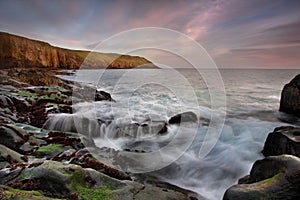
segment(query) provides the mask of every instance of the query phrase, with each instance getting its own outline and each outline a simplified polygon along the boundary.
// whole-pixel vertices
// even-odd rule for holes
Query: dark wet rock
[[[169,124],[179,124],[183,122],[197,122],[198,120],[198,118],[196,114],[192,112],[185,112],[174,116],[169,119]]]
[[[161,199],[186,200],[190,200],[191,198],[187,197],[189,196],[180,192],[168,189],[158,187],[150,185],[146,185],[146,187],[135,195],[134,198],[135,199],[141,199],[139,200],[146,199]]]
[[[49,144],[60,144],[64,146],[69,146],[77,150],[81,149],[85,147],[82,142],[79,135],[77,134],[72,133],[68,133],[68,134],[64,132],[55,131],[51,131],[50,133],[49,131],[48,137],[42,138]]]
[[[54,161],[58,161],[60,162],[65,161],[69,161],[73,158],[75,157],[76,150],[74,149],[69,149],[56,155],[51,159]]]
[[[198,194],[189,190],[185,189],[179,187],[162,181],[158,178],[155,178],[157,177],[149,174],[150,173],[145,173],[143,174],[135,174],[135,178],[139,180],[139,181],[149,185],[152,185],[163,189],[163,191],[176,191],[181,193],[184,194],[189,197],[189,200],[201,200],[205,199],[205,198]]]
[[[109,93],[101,90],[97,90],[95,94],[95,101],[114,101]]]
[[[80,156],[77,154],[75,154],[75,156],[71,158],[70,163],[79,165],[85,168],[91,168],[95,170],[103,173],[111,177],[121,180],[131,180],[130,176],[123,172],[117,169],[107,165],[99,161],[92,157],[90,153],[83,154],[85,155]]]
[[[284,154],[289,154],[294,155],[300,157],[300,129],[290,126],[285,126],[281,127],[275,128],[273,132],[269,134],[266,140],[262,153],[266,156],[272,156]]]
[[[279,108],[280,111],[295,115],[299,117],[300,117],[300,74],[298,74],[292,81],[285,85],[283,89],[281,94],[280,109]]]
[[[116,135],[116,136],[121,137],[131,137],[135,138],[159,135],[167,132],[167,126],[166,122],[162,121],[146,121],[142,123],[135,123],[127,125],[120,126]]]
[[[73,96],[75,99],[76,97],[75,102],[92,101],[115,101],[108,92],[106,92],[102,90],[97,89],[95,86],[87,85],[82,85],[73,89]]]
[[[27,155],[32,154],[35,150],[39,146],[47,144],[47,142],[38,138],[36,138],[34,134],[27,131],[20,127],[15,124],[8,124],[0,126],[0,134],[2,139],[0,140],[0,144],[2,144],[10,148],[19,153]]]
[[[300,199],[300,177],[299,179],[300,160],[299,158],[291,155],[282,155],[280,156],[271,156],[261,160],[255,162],[251,170],[249,177],[243,179],[244,184],[235,185],[228,189],[225,194],[223,200],[237,199],[249,200],[256,199]]]
[[[5,167],[9,166],[10,164],[17,163],[21,163],[27,160],[23,158],[25,157],[24,156],[10,149],[5,146],[0,144],[0,167],[4,168]]]
[[[2,144],[12,149],[17,150],[20,145],[24,143],[25,143],[24,139],[17,134],[14,130],[8,127],[4,126],[0,126],[0,135],[1,141],[0,139],[0,144]]]
[[[30,123],[30,124],[38,127],[42,127],[48,117],[48,114],[53,113],[64,113],[62,112],[70,113],[72,112],[71,103],[71,97],[64,94],[69,91],[60,87],[54,86],[52,87],[32,87],[19,89],[11,88],[10,91],[4,90],[1,87],[0,90],[4,94],[0,96],[0,110],[4,111],[0,113],[0,118],[1,116],[4,123],[16,122],[23,123]]]
[[[17,168],[13,169],[5,168],[1,170],[0,171],[0,183],[1,185],[5,185],[19,176],[23,169],[24,168]]]

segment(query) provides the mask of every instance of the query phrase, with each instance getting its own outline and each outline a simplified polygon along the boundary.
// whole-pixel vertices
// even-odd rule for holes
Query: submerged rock
[[[289,155],[282,155],[280,156],[271,156],[261,160],[255,162],[252,168],[249,176],[245,178],[240,182],[242,184],[235,185],[230,188],[226,191],[223,200],[231,200],[241,199],[245,200],[264,199],[300,199],[300,180],[299,175],[300,163],[300,159],[297,157]]]
[[[162,121],[146,121],[142,123],[135,123],[119,127],[118,131],[116,135],[116,136],[121,137],[125,137],[140,138],[158,135],[162,134],[166,132],[167,132],[167,126],[166,122]]]
[[[290,126],[285,126],[276,128],[275,129],[271,134],[270,132],[267,138],[262,152],[265,156],[269,156],[285,154],[289,154],[294,155],[300,157],[300,129]]]
[[[111,94],[110,94],[107,92],[101,90],[97,90],[95,94],[95,101],[116,101],[112,99]]]
[[[296,116],[300,117],[300,74],[298,74],[291,82],[285,85],[282,91],[280,105],[280,111],[295,115]]]
[[[197,122],[198,118],[196,114],[192,112],[183,112],[185,113],[178,114],[174,116],[169,119],[169,124],[179,124],[183,122]]]

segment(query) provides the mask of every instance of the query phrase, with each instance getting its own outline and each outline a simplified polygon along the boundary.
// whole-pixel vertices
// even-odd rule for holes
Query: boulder
[[[300,164],[300,160],[298,157],[290,155],[282,155],[280,156],[271,156],[255,162],[252,168],[249,176],[240,181],[241,184],[235,185],[231,187],[225,192],[223,200],[232,200],[241,199],[245,200],[264,199],[300,199],[300,181],[299,174]]]
[[[290,154],[295,156],[300,157],[300,128],[296,128],[291,126],[285,126],[281,127],[275,128],[273,132],[269,134],[267,138],[262,152],[264,156],[272,156],[284,154]]]
[[[171,117],[169,120],[169,124],[179,124],[183,122],[197,122],[198,120],[198,118],[196,114],[192,112],[185,112],[181,113]]]
[[[73,97],[77,99],[72,99],[76,102],[89,101],[115,101],[111,96],[111,94],[102,90],[97,89],[95,86],[89,85],[82,85],[80,88],[80,86],[73,89]]]
[[[12,150],[1,144],[0,145],[0,168],[3,168],[9,166],[11,164],[16,163],[20,163],[24,162],[24,156]]]
[[[142,123],[134,123],[127,125],[120,126],[116,135],[118,137],[128,137],[139,138],[153,136],[162,134],[166,132],[167,132],[167,126],[166,122],[162,121],[146,121]]]
[[[114,100],[113,100],[110,93],[100,90],[97,90],[95,94],[95,101],[116,101]]]
[[[279,108],[280,111],[295,115],[296,116],[300,117],[300,74],[298,74],[292,81],[285,85],[283,89],[281,94],[280,109]]]
[[[17,150],[19,146],[25,142],[23,138],[15,132],[16,131],[8,127],[2,126],[0,126],[0,135],[1,141],[0,139],[0,144],[2,144],[14,150]]]

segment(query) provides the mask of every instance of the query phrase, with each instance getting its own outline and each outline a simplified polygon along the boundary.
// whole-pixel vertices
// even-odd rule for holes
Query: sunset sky
[[[0,0],[0,30],[23,36],[48,42],[52,45],[75,49],[91,49],[94,44],[122,31],[134,28],[147,27],[164,27],[184,33],[195,40],[205,48],[220,68],[300,68],[300,0],[216,0],[212,1],[190,0],[125,0],[93,1],[33,0],[20,1],[14,0]]]

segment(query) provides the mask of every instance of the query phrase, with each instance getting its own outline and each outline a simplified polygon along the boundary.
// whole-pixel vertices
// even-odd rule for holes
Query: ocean
[[[96,157],[109,164],[118,167],[133,174],[146,173],[156,177],[160,180],[197,193],[200,199],[222,199],[224,192],[240,178],[248,174],[254,162],[264,157],[261,153],[266,137],[275,127],[289,125],[300,125],[300,119],[278,111],[282,87],[298,74],[300,70],[240,69],[224,69],[210,73],[204,70],[197,71],[192,69],[134,69],[130,70],[82,70],[70,75],[59,76],[62,78],[90,84],[110,93],[116,102],[101,102],[87,101],[77,102],[73,106],[74,114],[55,114],[46,123],[48,128],[63,130],[68,130],[70,118],[74,119],[80,129],[85,118],[89,119],[81,133],[92,138],[98,147],[107,151],[107,148],[114,149],[115,153],[103,153],[96,151],[91,153],[102,155]],[[152,129],[145,134],[139,125],[137,133],[131,134],[133,129],[126,126],[130,125],[148,123],[149,127],[156,123],[167,121],[173,116],[186,111],[190,111],[196,114],[199,120],[196,124],[187,122],[180,125],[172,124],[167,125],[167,133],[159,134]],[[131,133],[120,134],[119,127],[127,127],[122,129]],[[93,124],[97,120],[97,125]]]

